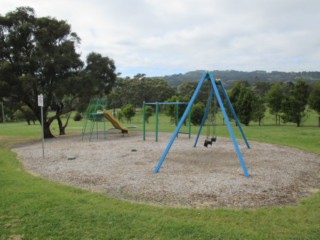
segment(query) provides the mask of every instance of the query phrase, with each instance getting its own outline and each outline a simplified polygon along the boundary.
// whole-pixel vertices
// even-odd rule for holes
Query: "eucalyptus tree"
[[[75,52],[75,47],[80,41],[79,37],[75,33],[71,32],[71,27],[65,21],[61,21],[48,17],[37,18],[33,9],[28,7],[20,7],[13,11],[8,13],[4,16],[0,16],[0,90],[7,99],[27,105],[40,122],[41,114],[40,109],[37,105],[37,97],[40,93],[44,95],[44,135],[47,139],[53,136],[50,130],[50,126],[55,117],[49,117],[48,112],[55,99],[55,94],[58,89],[62,89],[58,86],[69,78],[74,76],[81,68],[83,64],[78,53]]]
[[[309,88],[308,84],[304,81],[302,80],[298,80],[290,90],[287,95],[282,102],[282,109],[283,115],[282,117],[285,122],[292,122],[297,124],[297,128],[301,126],[302,120],[305,115],[305,110],[308,102],[309,92]]]
[[[113,85],[116,78],[115,71],[115,66],[113,60],[96,53],[89,54],[87,58],[87,63],[85,68],[80,56],[76,51],[76,47],[80,44],[80,39],[77,34],[71,31],[71,26],[65,21],[49,17],[36,17],[34,10],[29,7],[20,7],[13,11],[8,13],[4,16],[0,16],[0,97],[12,102],[22,105],[27,105],[31,110],[39,121],[41,120],[41,114],[40,109],[37,105],[37,97],[40,93],[44,95],[44,120],[43,124],[45,138],[53,137],[50,128],[51,123],[57,118],[60,130],[60,134],[64,134],[64,128],[67,126],[62,124],[60,116],[65,113],[69,113],[79,107],[83,101],[87,103],[89,98],[93,96],[99,96],[109,93]],[[47,114],[52,110],[56,111],[54,115]]]
[[[229,97],[229,98],[238,117],[240,122],[248,126],[251,120],[256,120],[257,110],[258,109],[257,104],[257,97],[254,92],[250,87],[248,83],[243,81],[238,81],[234,83],[233,87],[230,92]],[[260,119],[264,117],[260,116]],[[231,113],[228,114],[231,115]]]
[[[116,80],[116,68],[113,60],[108,57],[104,57],[98,53],[92,52],[87,57],[85,67],[76,75],[67,79],[64,83],[59,85],[60,90],[56,92],[57,99],[54,104],[56,112],[56,118],[58,122],[60,133],[60,135],[65,134],[65,128],[67,127],[71,112],[77,109],[80,113],[84,111],[90,99],[95,97],[100,98],[105,97],[111,90]],[[61,117],[62,113],[67,115],[65,124],[62,123]]]
[[[318,83],[314,85],[309,97],[308,102],[311,109],[315,110],[318,114],[318,125],[320,128],[320,82],[318,82]]]
[[[276,119],[276,125],[280,125],[280,114],[282,110],[282,103],[285,97],[285,88],[283,84],[281,83],[276,83],[274,84],[273,84],[268,92],[266,99],[267,99],[268,106],[270,110],[270,113],[275,115]]]

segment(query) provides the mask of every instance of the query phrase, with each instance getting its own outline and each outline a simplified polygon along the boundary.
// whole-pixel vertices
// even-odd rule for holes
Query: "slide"
[[[123,134],[124,133],[128,133],[128,129],[121,126],[120,122],[110,114],[108,112],[104,112],[106,119],[111,122],[112,125],[117,129],[121,130]]]

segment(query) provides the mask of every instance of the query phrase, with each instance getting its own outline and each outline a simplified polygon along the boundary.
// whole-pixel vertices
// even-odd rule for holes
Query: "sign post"
[[[44,107],[43,100],[43,94],[39,94],[41,95],[38,95],[38,106],[41,107],[41,118],[42,134],[42,157],[44,160],[44,127],[43,112],[43,105]]]
[[[2,122],[4,123],[5,122],[4,115],[4,104],[5,103],[1,102],[2,106]]]

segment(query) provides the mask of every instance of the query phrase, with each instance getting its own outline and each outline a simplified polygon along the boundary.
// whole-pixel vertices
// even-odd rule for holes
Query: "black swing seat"
[[[209,146],[207,145],[211,145],[212,147],[212,143],[215,142],[216,142],[217,138],[216,136],[212,136],[210,139],[206,139],[204,142],[204,146],[207,147]]]
[[[206,139],[204,143],[204,146],[207,147],[209,146],[207,145],[211,145],[212,147],[212,141],[207,139]]]

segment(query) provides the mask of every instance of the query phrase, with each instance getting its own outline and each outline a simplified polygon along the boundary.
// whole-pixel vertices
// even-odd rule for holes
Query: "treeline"
[[[274,83],[262,82],[257,82],[250,84],[246,81],[236,81],[228,92],[229,97],[236,113],[241,123],[248,126],[252,121],[261,123],[265,117],[267,110],[275,117],[275,125],[290,122],[294,123],[299,127],[307,115],[307,109],[312,109],[320,115],[320,82],[312,84],[307,84],[302,78],[295,83],[289,82],[285,83],[279,82]],[[176,87],[169,86],[169,83],[160,77],[146,77],[145,74],[138,74],[132,78],[124,78],[118,77],[114,83],[111,92],[106,95],[99,95],[108,99],[108,107],[112,109],[118,109],[117,113],[119,118],[124,118],[129,121],[134,115],[134,109],[142,107],[143,102],[163,102],[167,101],[172,102],[188,102],[192,96],[198,83],[193,81],[187,81],[180,84]],[[192,109],[192,123],[196,125],[200,124],[211,89],[211,84],[208,80],[203,86]],[[12,116],[18,119],[25,118],[28,122],[36,120],[25,105],[20,110],[12,111]],[[174,122],[176,115],[173,106],[165,106],[163,109],[167,115],[171,117]],[[84,107],[87,103],[88,98],[84,98],[82,104],[79,104],[77,116],[85,111]],[[153,107],[147,107],[147,119],[152,115]],[[179,117],[181,117],[185,109],[184,105],[179,106]],[[320,116],[317,124],[320,126]],[[231,119],[233,114],[228,113]]]
[[[236,81],[228,92],[229,97],[241,123],[248,126],[252,120],[260,123],[264,119],[267,108],[275,117],[275,124],[280,125],[281,121],[285,123],[290,122],[294,123],[299,127],[306,116],[306,110],[310,108],[314,110],[320,115],[320,82],[309,84],[303,79],[299,79],[295,83],[291,82],[284,83],[280,82],[272,83],[259,81],[251,84],[246,81]],[[148,78],[143,74],[139,74],[131,78],[124,79],[118,78],[112,91],[108,96],[110,107],[115,108],[120,108],[128,104],[131,104],[136,107],[141,107],[143,102],[152,102],[177,101],[184,102],[189,101],[195,90],[198,82],[189,81],[183,82],[176,87],[169,86],[169,83],[162,78]],[[199,116],[203,115],[206,103],[211,90],[211,83],[208,81],[202,88],[192,109],[193,115],[198,115],[193,118],[193,124],[199,123]],[[180,108],[180,116],[183,112],[183,108]]]
[[[320,72],[312,71],[314,72],[301,71],[303,72],[288,72],[274,71],[270,72],[262,71],[253,71],[249,72],[245,71],[227,70],[214,70],[212,71],[215,77],[223,79],[225,88],[227,89],[231,88],[236,81],[245,81],[251,84],[258,82],[267,82],[271,83],[282,82],[284,83],[289,82],[295,82],[300,79],[304,79],[308,84],[311,84],[319,80],[320,80]],[[186,81],[196,81],[200,79],[204,70],[193,71],[187,72],[183,74],[176,74],[165,76],[164,78],[170,85],[175,87]]]

